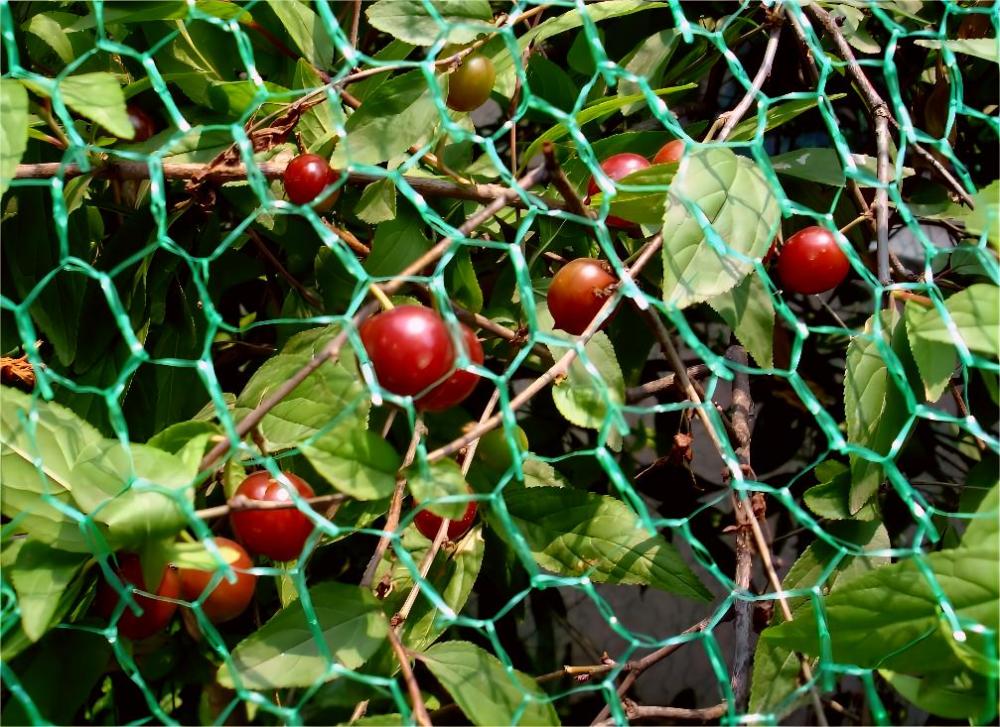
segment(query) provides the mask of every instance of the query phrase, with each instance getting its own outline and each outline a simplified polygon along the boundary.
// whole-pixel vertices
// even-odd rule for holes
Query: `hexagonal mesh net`
[[[863,719],[885,724],[898,717],[885,685],[933,712],[919,696],[951,684],[973,718],[992,719],[996,693],[997,212],[996,177],[996,6],[974,3],[724,4],[606,0],[590,4],[382,1],[364,5],[359,40],[354,3],[92,2],[55,7],[3,2],[4,189],[3,401],[3,683],[8,721],[279,723],[470,721],[478,724],[693,719],[734,723],[837,716],[846,692]],[[318,494],[284,491],[313,528],[296,560],[255,559],[256,602],[234,622],[213,624],[203,598],[171,593],[139,599],[118,573],[122,552],[138,552],[148,582],[170,564],[204,569],[219,587],[236,577],[221,541],[240,481],[252,470],[303,475]],[[458,352],[453,365],[481,378],[461,407],[429,413],[379,381],[358,329],[379,307],[418,303],[438,310]],[[839,293],[807,297],[784,289],[768,252],[782,227],[825,226],[851,266]],[[557,329],[545,301],[548,272],[580,255],[605,259],[616,281],[582,336]],[[334,216],[286,201],[280,176],[296,149],[319,153],[338,171]],[[698,698],[656,711],[627,692],[642,672],[678,648],[698,684],[675,678]],[[448,108],[448,81],[470,53],[493,61],[493,101],[471,115]],[[616,186],[599,166],[612,153],[650,155],[672,138],[684,142],[682,160],[653,164]],[[453,542],[417,532],[420,511],[458,519],[473,500],[478,522]],[[179,605],[166,634],[132,642],[119,629],[159,603]],[[161,129],[129,143],[123,100],[141,104]],[[101,578],[123,596],[103,619],[89,605]],[[461,324],[477,330],[486,354],[476,361],[461,344]],[[983,158],[959,159],[957,134],[976,137]],[[568,623],[567,600],[589,608],[587,620]],[[912,453],[919,448],[950,461],[936,469]],[[7,124],[25,118],[26,146]],[[967,100],[992,86],[993,105]],[[588,630],[608,653],[587,653]]]

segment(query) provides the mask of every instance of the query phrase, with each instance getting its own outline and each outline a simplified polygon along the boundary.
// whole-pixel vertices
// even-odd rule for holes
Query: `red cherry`
[[[651,165],[647,159],[637,154],[629,153],[619,153],[609,157],[601,163],[601,167],[604,172],[611,180],[616,182],[639,170],[647,168]],[[633,230],[637,227],[634,223],[615,216],[608,216],[606,222],[608,227]],[[588,183],[587,198],[601,191],[595,178],[591,177]]]
[[[673,140],[663,145],[653,158],[653,165],[662,164],[675,162],[679,162],[684,154],[685,148],[683,141],[679,140]]]
[[[447,103],[448,107],[456,111],[467,112],[474,110],[486,102],[492,91],[495,79],[495,66],[489,58],[479,55],[472,55],[465,58],[462,63],[450,76]]]
[[[471,529],[478,509],[475,502],[469,502],[461,519],[450,521],[447,530],[447,540],[455,541],[461,538]],[[416,514],[414,521],[419,532],[429,539],[433,541],[441,525],[443,519],[426,508]]]
[[[838,245],[834,236],[829,230],[815,225],[801,230],[790,237],[780,249],[777,266],[779,275],[783,285],[789,291],[802,294],[814,294],[832,290],[845,279],[850,269],[850,262]]]
[[[547,300],[549,310],[557,327],[573,335],[579,335],[584,331],[602,307],[607,299],[607,295],[604,291],[618,280],[611,274],[608,263],[590,258],[578,258],[566,264],[555,274],[548,289]]]
[[[337,172],[331,168],[326,159],[314,154],[304,154],[294,158],[287,166],[283,175],[283,180],[287,197],[292,202],[299,205],[309,203],[321,195],[324,190],[338,180],[339,176]],[[326,212],[331,208],[339,196],[340,189],[328,196],[324,203],[315,209],[321,212]]]
[[[417,407],[427,411],[443,411],[460,403],[470,395],[475,388],[480,377],[473,373],[459,369],[454,372],[451,377],[434,388],[427,394],[416,401]],[[473,363],[480,364],[484,363],[484,351],[475,333],[467,326],[460,324],[462,334],[467,354]]]
[[[361,326],[359,333],[380,385],[392,393],[402,396],[411,396],[421,393],[447,376],[454,366],[454,349],[449,331],[443,320],[432,309],[414,305],[403,305],[374,316]]]
[[[141,616],[135,614],[129,605],[124,609],[116,624],[119,634],[131,640],[141,640],[160,632],[168,625],[177,608],[176,603],[133,593],[133,598],[143,611]],[[146,591],[139,557],[132,553],[118,553],[117,558],[116,576],[125,584],[129,584],[140,590]],[[95,611],[102,617],[108,619],[113,615],[121,597],[115,587],[103,579],[98,587],[95,602]],[[167,566],[164,571],[155,594],[164,598],[179,599],[181,590],[180,580],[176,570],[171,566]]]
[[[252,568],[253,564],[245,549],[237,543],[227,538],[215,537],[216,547],[231,549],[237,551],[237,559],[230,564],[236,572],[236,581],[231,583],[223,577],[200,606],[212,623],[222,623],[233,619],[242,614],[249,604],[254,594],[257,577],[250,573],[240,572]],[[214,571],[191,569],[180,569],[181,592],[186,600],[193,601],[200,599],[214,577]]]
[[[157,132],[155,120],[144,110],[136,104],[129,104],[126,108],[129,120],[134,130],[134,135],[131,142],[141,142],[147,140]]]
[[[294,507],[280,509],[264,510],[241,510],[229,513],[230,525],[237,538],[251,553],[265,556],[276,561],[288,561],[299,557],[305,542],[314,529],[313,523],[300,511]],[[252,474],[243,481],[234,494],[253,500],[275,502],[287,502],[293,499],[286,485],[271,477],[270,473],[262,470]],[[302,478],[285,471],[284,475],[302,498],[312,498],[315,492]]]

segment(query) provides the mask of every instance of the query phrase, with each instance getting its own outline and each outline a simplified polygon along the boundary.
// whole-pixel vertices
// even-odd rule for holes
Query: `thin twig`
[[[292,509],[298,507],[298,503],[292,500],[282,501],[267,501],[250,499],[243,495],[236,495],[223,505],[194,511],[194,515],[199,518],[205,520],[213,519],[225,516],[232,512],[252,510],[269,510]],[[310,505],[341,504],[350,498],[346,495],[338,493],[302,499],[302,501]]]
[[[149,167],[146,163],[121,160],[108,160],[91,167],[90,171],[84,171],[76,164],[65,165],[55,162],[18,165],[15,175],[16,179],[45,179],[56,177],[67,179],[86,174],[92,174],[100,178],[135,179],[146,179],[150,177]],[[482,202],[493,202],[509,188],[496,184],[460,184],[450,181],[425,177],[403,176],[403,180],[417,192],[425,197],[442,197]],[[180,163],[168,163],[161,166],[163,178],[167,180],[189,180],[199,178],[210,168],[210,164]],[[243,164],[215,168],[203,178],[218,183],[245,180],[248,172]],[[346,184],[363,186],[385,179],[384,175],[362,172],[346,173]],[[259,172],[267,179],[282,178],[287,162],[263,162],[258,165]],[[566,204],[556,199],[539,198],[539,203],[551,209],[567,210]],[[506,206],[525,208],[525,203],[515,195]]]
[[[578,355],[576,348],[570,349],[539,377],[532,382],[509,402],[509,410],[515,411],[532,399],[537,394],[566,373]],[[462,449],[474,440],[501,425],[503,419],[502,414],[497,414],[480,423],[458,438],[431,452],[427,456],[430,462],[436,461]],[[607,300],[577,340],[584,346],[603,324],[604,317],[616,303],[616,298],[612,294]],[[642,254],[628,272],[631,277],[637,274],[660,248],[662,244],[662,236],[658,233],[647,241]]]
[[[406,478],[402,473],[413,461],[419,441],[425,432],[423,423],[418,419],[415,425],[409,446],[396,478],[396,486],[390,504],[382,534],[360,582],[361,588],[370,588],[373,582],[376,571],[385,553],[399,523],[402,508],[402,504],[406,490]]]
[[[325,226],[329,229],[355,252],[363,257],[367,257],[371,252],[370,247],[359,241],[355,235],[345,228],[340,227],[334,224],[325,218],[321,218]]]
[[[258,232],[250,226],[247,231],[255,247],[261,254],[299,295],[309,305],[315,309],[322,311],[323,307],[323,302],[291,274],[278,259],[261,238]]]
[[[354,5],[352,11],[352,21],[350,35],[350,40],[352,48],[357,48],[361,14],[362,0],[354,0]]]
[[[781,9],[779,7],[771,21],[772,26],[761,65],[752,82],[751,86],[735,108],[725,114],[726,118],[724,125],[718,135],[718,141],[724,141],[743,117],[761,90],[772,69],[778,46],[782,28],[780,20]]]
[[[546,167],[549,174],[550,180],[565,201],[567,210],[584,218],[593,218],[594,214],[583,202],[565,175],[556,157],[554,145],[549,141],[545,141],[542,147]]]
[[[625,703],[628,720],[645,719],[707,721],[717,720],[727,712],[729,706],[725,702],[706,708],[696,708],[698,709],[645,705],[638,705],[629,701]],[[615,721],[611,720],[600,724],[613,725]]]
[[[437,554],[447,538],[448,529],[451,521],[443,517],[430,548],[424,556],[419,566],[419,578],[415,580],[407,597],[399,611],[393,616],[392,625],[400,629],[408,617],[421,591],[421,584],[428,574]],[[467,476],[478,444],[480,440],[476,438],[469,446],[465,452],[462,465],[462,477]],[[499,399],[499,389],[495,389],[480,418],[482,422],[491,415]]]
[[[409,658],[398,636],[393,629],[389,628],[387,632],[388,639],[400,665],[402,675],[411,699],[413,716],[418,725],[428,727],[432,724],[418,684],[409,663]]]
[[[633,403],[665,391],[679,391],[680,387],[676,375],[672,373],[661,378],[630,388],[626,392],[626,401]],[[706,364],[699,364],[692,367],[687,368],[687,374],[690,379],[697,380],[707,377],[711,374],[711,370]]]
[[[687,641],[662,647],[635,662],[631,662],[624,667],[628,673],[616,692],[621,700],[642,673],[647,669],[673,653],[685,645]],[[705,619],[685,629],[681,634],[687,634],[699,632],[705,629],[709,623],[709,619]],[[592,722],[593,726],[601,723],[610,715],[610,708],[606,705]],[[616,667],[610,663],[605,671],[609,671]],[[593,673],[604,673],[597,670]]]

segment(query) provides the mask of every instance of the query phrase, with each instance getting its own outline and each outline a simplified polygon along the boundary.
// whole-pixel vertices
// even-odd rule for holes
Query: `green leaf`
[[[321,19],[310,8],[308,4],[297,0],[268,0],[268,5],[277,17],[297,48],[308,62],[319,68],[328,68],[333,61],[334,47]]]
[[[624,405],[625,395],[624,378],[608,335],[598,331],[584,347],[590,365],[597,371],[596,376],[577,356],[564,378],[552,387],[552,398],[558,410],[570,422],[578,426],[594,429],[601,429],[608,412],[608,405],[619,406]],[[539,305],[538,319],[540,330],[549,333],[554,332],[554,322],[546,307]],[[619,449],[622,443],[620,434],[614,429],[608,431],[608,445],[615,449]],[[565,353],[565,349],[555,346],[548,346],[555,360]]]
[[[834,661],[841,663],[906,672],[918,669],[922,672],[953,670],[955,662],[951,630],[943,627],[939,598],[920,569],[915,557],[856,577],[825,599],[823,609]],[[1000,548],[996,521],[997,495],[996,490],[983,502],[979,512],[983,519],[975,522],[981,529],[958,548],[922,555],[922,560],[959,618],[993,628],[1000,616],[1000,575],[995,566]],[[794,621],[774,626],[766,632],[781,646],[814,655],[820,654],[816,615],[808,602]],[[879,639],[870,638],[876,632]]]
[[[645,101],[644,94],[632,94],[632,95],[600,100],[581,110],[574,117],[577,126],[605,117],[631,104]],[[569,135],[570,131],[568,126],[562,122],[551,127],[533,140],[524,155],[520,158],[529,160],[541,152],[542,146],[545,141],[556,141]],[[696,84],[690,83],[671,87],[654,90],[653,94],[657,96],[665,96],[695,88]]]
[[[469,486],[464,477],[458,464],[454,460],[446,459],[431,464],[417,463],[407,470],[407,480],[409,488],[415,500],[426,505],[427,509],[443,518],[456,519],[461,518],[467,507],[466,502],[440,503],[430,502],[437,498],[467,495],[469,491]]]
[[[135,132],[128,116],[124,94],[116,76],[105,72],[95,72],[64,77],[58,85],[58,92],[66,106],[83,116],[95,122],[115,136],[127,140],[133,138]],[[46,87],[26,78],[23,82],[34,92],[46,97],[50,95]]]
[[[674,177],[678,167],[677,163],[654,165],[631,174],[616,182],[616,186],[621,188],[611,200],[609,213],[639,224],[658,224],[662,218],[667,195],[663,189],[631,191],[623,188],[629,185],[634,186],[667,187]],[[603,199],[603,193],[598,193],[591,197],[591,208],[598,209]]]
[[[111,653],[111,645],[103,636],[88,631],[60,629],[50,632],[37,648],[11,665],[21,686],[40,713],[43,720],[50,724],[73,724],[77,712],[86,701],[92,690],[105,673]],[[5,725],[35,724],[26,712],[18,699],[8,696],[5,701],[0,720]]]
[[[390,496],[394,490],[396,472],[400,465],[400,457],[388,442],[376,434],[365,429],[358,429],[355,423],[348,423],[329,432],[312,442],[301,447],[301,452],[320,475],[336,489],[358,500],[377,500]]]
[[[52,505],[47,499],[54,499],[71,506],[72,470],[79,453],[91,444],[101,441],[100,433],[65,407],[39,400],[9,387],[3,387],[3,405],[0,409],[0,511],[18,523],[18,529],[54,547],[75,552],[90,552],[91,544],[84,536],[76,522]],[[28,422],[29,412],[33,412],[35,418]]]
[[[5,193],[10,185],[27,144],[28,122],[28,99],[26,89],[18,82],[11,79],[0,79],[0,107],[4,108],[0,121],[0,184],[0,194]]]
[[[437,644],[423,653],[420,660],[441,684],[472,723],[482,727],[501,724],[542,725],[559,725],[559,719],[547,696],[532,678],[518,671],[505,667],[495,656],[468,642],[450,641]]]
[[[1000,350],[1000,287],[988,284],[975,284],[951,296],[944,302],[951,320],[951,325],[934,308],[926,308],[922,316],[913,315],[913,325],[909,327],[910,336],[925,341],[954,345],[952,326],[967,348],[985,356],[997,357]]]
[[[336,134],[337,125],[334,113],[331,108],[331,104],[327,101],[313,107],[304,113],[296,127],[308,151],[314,152],[324,143]],[[296,63],[293,78],[292,87],[298,89],[314,89],[323,85],[323,81],[314,68],[301,57]]]
[[[723,319],[760,368],[770,368],[773,364],[773,337],[775,316],[772,302],[767,288],[762,279],[756,274],[751,274],[745,280],[730,291],[710,299],[708,303]]]
[[[197,469],[197,459],[193,466],[176,456],[150,446],[135,443],[125,446],[117,440],[102,440],[81,451],[72,470],[73,498],[84,513],[93,513],[93,519],[107,528],[105,536],[112,549],[135,549],[148,541],[168,539],[185,528],[187,521],[179,503],[193,499],[192,482]]]
[[[865,326],[864,335],[853,337],[848,347],[844,389],[845,411],[848,441],[868,448],[877,454],[886,454],[908,419],[906,402],[897,382],[891,377],[882,353],[873,337],[874,318],[869,318]],[[883,467],[878,463],[851,453],[851,471],[852,485],[849,502],[849,509],[852,515],[861,510],[877,491],[883,477]],[[898,356],[905,343],[905,333],[902,327],[897,330],[897,315],[889,310],[882,314],[881,340],[884,346],[891,346]]]
[[[561,111],[568,112],[573,109],[578,97],[578,90],[576,85],[562,67],[541,55],[537,54],[530,57],[526,71],[527,87],[531,89],[532,94],[536,99],[547,102]],[[551,116],[542,112],[536,112],[547,121]]]
[[[595,582],[648,585],[697,600],[711,600],[711,594],[691,570],[674,547],[660,535],[649,536],[637,515],[622,502],[614,498],[568,488],[547,487],[505,490],[505,503],[512,523],[524,538],[536,561],[542,567],[561,575],[574,576],[588,575]],[[513,537],[497,520],[497,531],[505,540]]]
[[[766,713],[777,711],[786,715],[800,700],[789,700],[799,685],[800,661],[793,651],[777,644],[771,637],[773,629],[767,629],[761,635],[755,653],[749,707],[751,711]],[[804,589],[822,585],[826,592],[832,592],[848,583],[852,577],[887,564],[889,559],[882,557],[861,557],[848,555],[840,560],[841,549],[818,540],[808,546],[786,575],[782,583],[782,590]],[[830,534],[870,551],[884,550],[891,547],[887,531],[881,523],[845,523],[835,523],[830,529]],[[797,620],[808,599],[799,597],[790,599],[791,608]],[[780,610],[776,608],[774,618],[777,623],[783,622]]]
[[[368,403],[366,391],[357,374],[354,357],[345,346],[337,361],[323,364],[268,413],[258,427],[268,443],[275,449],[297,446],[323,428],[335,423],[340,426],[363,422],[367,415]],[[317,354],[338,333],[338,326],[306,330],[293,336],[279,354],[267,360],[251,378],[237,399],[233,414],[238,419],[246,415]]]
[[[329,661],[316,642],[300,598],[280,611],[259,629],[241,642],[232,651],[232,665],[222,665],[218,674],[218,682],[226,687],[258,690],[291,687],[312,687],[319,681],[328,680],[336,675],[328,673]],[[373,654],[386,636],[388,624],[375,597],[365,589],[326,580],[308,590],[319,633],[334,662],[348,669],[357,669]]]
[[[450,264],[445,271],[445,285],[450,298],[469,311],[475,313],[481,312],[483,304],[483,292],[479,283],[479,277],[471,259],[469,248],[464,246],[457,251]]]
[[[78,573],[89,556],[85,554],[57,550],[39,541],[29,540],[20,549],[13,565],[7,572],[18,596],[18,607],[21,617],[21,626],[30,640],[37,641],[51,626],[62,596]]]
[[[445,24],[439,24],[429,13],[422,0],[379,0],[366,9],[366,16],[373,27],[393,37],[415,45],[425,46],[432,45],[440,36],[453,43],[466,43],[475,39],[478,34],[491,30],[492,11],[487,0],[434,0],[433,4]]]
[[[974,38],[941,40],[933,39],[919,39],[914,41],[916,45],[928,48],[937,48],[946,47],[955,53],[969,55],[995,63],[1000,63],[1000,48],[997,43],[997,38]]]
[[[396,187],[391,178],[386,178],[366,186],[355,208],[355,213],[358,218],[370,224],[378,224],[395,218],[397,205],[396,200]]]
[[[371,247],[371,253],[364,263],[364,267],[370,275],[378,277],[390,277],[397,274],[430,249],[432,243],[424,233],[424,226],[422,220],[409,204],[404,204],[395,218],[378,225]]]
[[[852,514],[849,505],[851,486],[850,469],[845,465],[834,460],[827,460],[816,467],[815,474],[820,483],[806,490],[803,494],[803,502],[815,515],[835,520],[874,520],[877,516],[874,501],[870,501],[860,510]]]
[[[650,36],[640,43],[633,52],[621,61],[625,69],[638,77],[646,79],[650,85],[657,85],[660,81],[664,70],[674,54],[681,35],[677,28],[668,28]],[[625,79],[619,82],[616,95],[622,97],[640,94],[640,85]],[[645,101],[629,103],[622,108],[623,115],[627,116],[645,106]]]
[[[752,262],[736,259],[732,253],[736,252],[748,258],[763,258],[770,246],[778,227],[779,211],[777,202],[762,174],[750,159],[736,156],[729,148],[711,148],[697,150],[685,155],[671,184],[663,221],[663,295],[665,303],[682,308],[713,298],[736,287],[753,268]],[[695,205],[707,219],[725,247],[719,252],[710,244],[698,220],[685,206],[685,202]]]
[[[449,551],[442,549],[437,553],[425,579],[454,613],[460,613],[468,600],[481,569],[485,548],[482,527],[477,525]],[[429,598],[421,597],[416,600],[400,632],[400,639],[407,648],[419,652],[427,648],[445,632],[448,625]],[[414,586],[413,574],[390,550],[380,564],[376,574],[376,583],[388,583],[388,594],[382,603],[384,613],[389,617],[399,612]],[[391,646],[386,642],[368,663],[365,671],[390,676],[398,671],[399,665]],[[414,528],[407,528],[402,534],[402,546],[417,564],[421,563],[432,543]]]
[[[378,164],[400,155],[426,135],[438,120],[438,112],[434,103],[432,91],[420,70],[415,70],[388,81],[376,89],[347,121],[345,127],[347,135],[338,145],[331,161],[334,167],[342,168],[348,165]]]
[[[220,567],[217,557],[209,551],[203,541],[193,542],[171,541],[165,547],[168,562],[179,568],[209,571],[215,571]],[[233,564],[240,556],[240,552],[230,546],[217,541],[216,546],[223,560],[229,564]]]
[[[934,715],[951,719],[971,719],[976,723],[984,724],[992,721],[996,713],[996,706],[990,700],[992,690],[987,679],[965,670],[956,673],[936,672],[923,676],[912,676],[880,668],[879,674],[905,698],[922,710]]]
[[[924,387],[924,394],[929,402],[935,402],[940,398],[947,386],[956,365],[956,353],[953,345],[925,338],[919,335],[920,326],[928,312],[927,308],[911,301],[907,301],[904,311],[908,341]]]
[[[770,161],[775,171],[780,174],[831,186],[844,187],[846,183],[846,175],[841,164],[840,157],[836,149],[825,147],[820,148],[802,148],[776,156],[771,157]],[[861,154],[852,154],[852,159],[855,165],[873,179],[877,178],[876,171],[876,158]],[[902,167],[901,178],[912,177],[916,173],[912,168]],[[872,186],[862,180],[857,180],[861,186]]]
[[[818,101],[814,98],[792,100],[771,106],[766,113],[765,133],[774,129],[793,119],[816,106]],[[738,124],[732,131],[727,140],[731,142],[752,140],[757,134],[757,117],[753,116]],[[844,97],[845,93],[827,95],[826,99],[831,103]]]

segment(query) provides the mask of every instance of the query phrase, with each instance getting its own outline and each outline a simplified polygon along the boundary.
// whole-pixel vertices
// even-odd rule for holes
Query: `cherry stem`
[[[384,311],[388,311],[393,310],[395,306],[379,285],[375,284],[371,284],[368,289],[372,295],[378,302]]]

